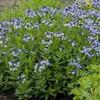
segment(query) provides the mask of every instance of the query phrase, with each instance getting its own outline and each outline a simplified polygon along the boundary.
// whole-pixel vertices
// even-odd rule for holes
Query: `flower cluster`
[[[49,61],[47,60],[41,60],[43,61],[39,61],[35,66],[35,71],[34,69],[35,72],[39,71],[40,72],[46,68],[46,66],[50,66],[51,65]]]
[[[28,62],[29,64],[29,59],[34,60],[30,63],[36,63],[31,65],[32,67],[34,64],[34,69],[37,70],[41,71],[41,70],[46,68],[46,66],[50,66],[53,60],[49,61],[49,60],[46,53],[49,52],[49,49],[54,47],[59,46],[55,49],[56,51],[54,52],[58,52],[63,53],[66,49],[70,56],[66,57],[68,61],[69,65],[75,66],[82,69],[81,60],[78,63],[75,59],[79,54],[80,60],[83,55],[90,57],[89,58],[89,59],[94,57],[95,56],[100,56],[100,27],[100,21],[99,23],[100,17],[100,13],[96,8],[100,8],[100,4],[99,0],[93,0],[93,6],[94,8],[88,10],[83,8],[80,4],[80,3],[74,3],[72,6],[63,8],[63,9],[46,6],[39,8],[38,10],[28,9],[25,10],[25,15],[26,19],[22,18],[13,18],[9,20],[1,21],[0,24],[0,46],[1,50],[5,49],[6,48],[7,57],[9,58],[8,64],[10,68],[10,70],[17,70],[17,68],[22,66],[21,63],[24,63],[20,61],[22,56],[23,56],[23,61],[25,58],[26,63]],[[59,43],[58,44],[53,40],[58,39]],[[41,50],[43,45],[44,45],[44,49],[42,50],[47,50],[46,52]],[[39,59],[43,59],[45,58],[47,60],[40,61],[38,62]],[[83,3],[82,3],[85,7],[86,5],[87,4]],[[36,56],[35,60],[33,59],[34,57],[32,56]],[[0,51],[0,55],[1,53],[2,51]],[[15,48],[17,49],[12,49]],[[74,54],[69,54],[72,53]]]

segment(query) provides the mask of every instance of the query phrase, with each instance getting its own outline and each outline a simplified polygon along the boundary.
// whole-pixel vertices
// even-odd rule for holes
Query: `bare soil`
[[[12,5],[17,5],[17,2],[20,0],[0,0],[0,10],[1,10],[6,7],[12,7]]]

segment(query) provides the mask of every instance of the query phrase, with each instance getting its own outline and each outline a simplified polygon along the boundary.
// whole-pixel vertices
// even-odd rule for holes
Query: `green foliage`
[[[17,71],[13,71],[9,70],[9,68],[6,63],[7,63],[7,59],[8,58],[4,57],[1,59],[5,62],[1,62],[0,65],[1,69],[0,70],[0,91],[5,90],[11,89],[16,87],[17,83],[17,78],[19,74],[19,73],[18,69]],[[6,60],[3,60],[4,59]]]
[[[85,100],[83,99],[88,100],[99,100],[100,98],[100,65],[92,65],[86,68],[89,70],[90,74],[89,73],[86,75],[85,75],[78,80],[76,84],[80,85],[79,86],[78,88],[78,86],[73,89],[72,89],[71,93],[75,95],[74,100]]]
[[[29,80],[24,82],[21,84],[20,82],[17,86],[16,91],[16,95],[18,95],[18,99],[21,100],[26,100],[30,98],[31,98],[32,94],[33,96],[32,92],[32,88],[30,88],[29,84],[30,86],[30,81]]]

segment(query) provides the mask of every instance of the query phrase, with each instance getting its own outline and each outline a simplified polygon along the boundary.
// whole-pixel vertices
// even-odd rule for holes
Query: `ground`
[[[1,11],[3,7],[4,9],[5,5],[7,7],[11,7],[13,5],[17,5],[17,1],[19,0],[0,0],[0,9]]]

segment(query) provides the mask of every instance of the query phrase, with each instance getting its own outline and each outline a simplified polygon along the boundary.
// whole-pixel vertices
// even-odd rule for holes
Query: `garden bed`
[[[100,28],[99,30],[100,22],[100,16],[99,8],[100,10],[100,5],[97,1],[93,0],[90,4],[83,2],[76,2],[72,5],[70,7],[63,5],[58,2],[54,0],[31,0],[24,3],[16,9],[10,11],[5,14],[7,15],[1,18],[0,25],[0,90],[2,90],[0,93],[0,98],[8,100],[11,99],[15,99],[14,96],[19,100],[67,100],[76,100],[84,98],[87,100],[96,98],[96,99],[100,98],[100,80],[99,82],[100,76],[100,35]],[[7,89],[13,88],[13,87],[15,91]]]

